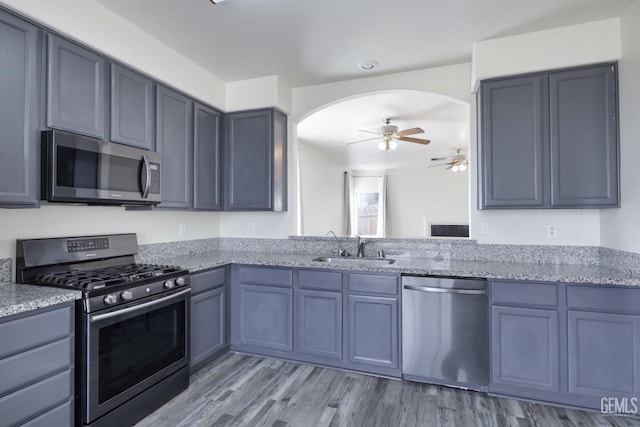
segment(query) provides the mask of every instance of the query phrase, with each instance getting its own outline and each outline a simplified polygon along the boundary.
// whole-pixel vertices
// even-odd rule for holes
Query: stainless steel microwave
[[[48,130],[42,132],[41,145],[41,199],[51,202],[99,204],[97,205],[152,205],[161,202],[160,176],[161,170],[160,154],[153,152],[59,131]]]

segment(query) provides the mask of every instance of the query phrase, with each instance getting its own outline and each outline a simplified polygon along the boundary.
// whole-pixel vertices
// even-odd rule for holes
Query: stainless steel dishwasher
[[[412,276],[402,275],[402,335],[403,377],[409,380],[440,384],[486,392],[489,380],[489,350],[487,281],[482,279]]]

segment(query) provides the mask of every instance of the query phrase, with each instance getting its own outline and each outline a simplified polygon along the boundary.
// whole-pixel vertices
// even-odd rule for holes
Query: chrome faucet
[[[367,243],[366,239],[365,239],[358,235],[354,236],[358,238],[357,251],[357,257],[361,258],[366,256],[365,255],[365,244]]]
[[[349,255],[346,249],[340,247],[340,241],[336,234],[331,230],[326,234],[329,235],[333,235],[338,243],[337,248],[337,255],[341,257],[347,256]]]

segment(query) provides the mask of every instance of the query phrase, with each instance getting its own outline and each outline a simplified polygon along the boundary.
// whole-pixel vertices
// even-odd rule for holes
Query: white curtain
[[[354,198],[353,181],[353,177],[350,173],[345,171],[344,174],[344,210],[343,214],[344,230],[344,236],[351,236],[354,231],[353,230],[354,219],[353,217],[356,213]]]
[[[387,182],[388,180],[387,175],[381,175],[379,182],[379,187],[380,201],[378,213],[378,231],[377,235],[380,237],[387,237],[389,234],[389,227],[390,221],[388,221],[388,187]]]

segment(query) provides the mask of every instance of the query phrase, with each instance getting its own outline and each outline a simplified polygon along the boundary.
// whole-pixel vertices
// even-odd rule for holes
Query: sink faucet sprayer
[[[345,251],[347,250],[340,247],[340,241],[336,234],[331,230],[326,234],[329,235],[333,235],[338,243],[337,248],[337,255],[341,257],[350,255]]]

